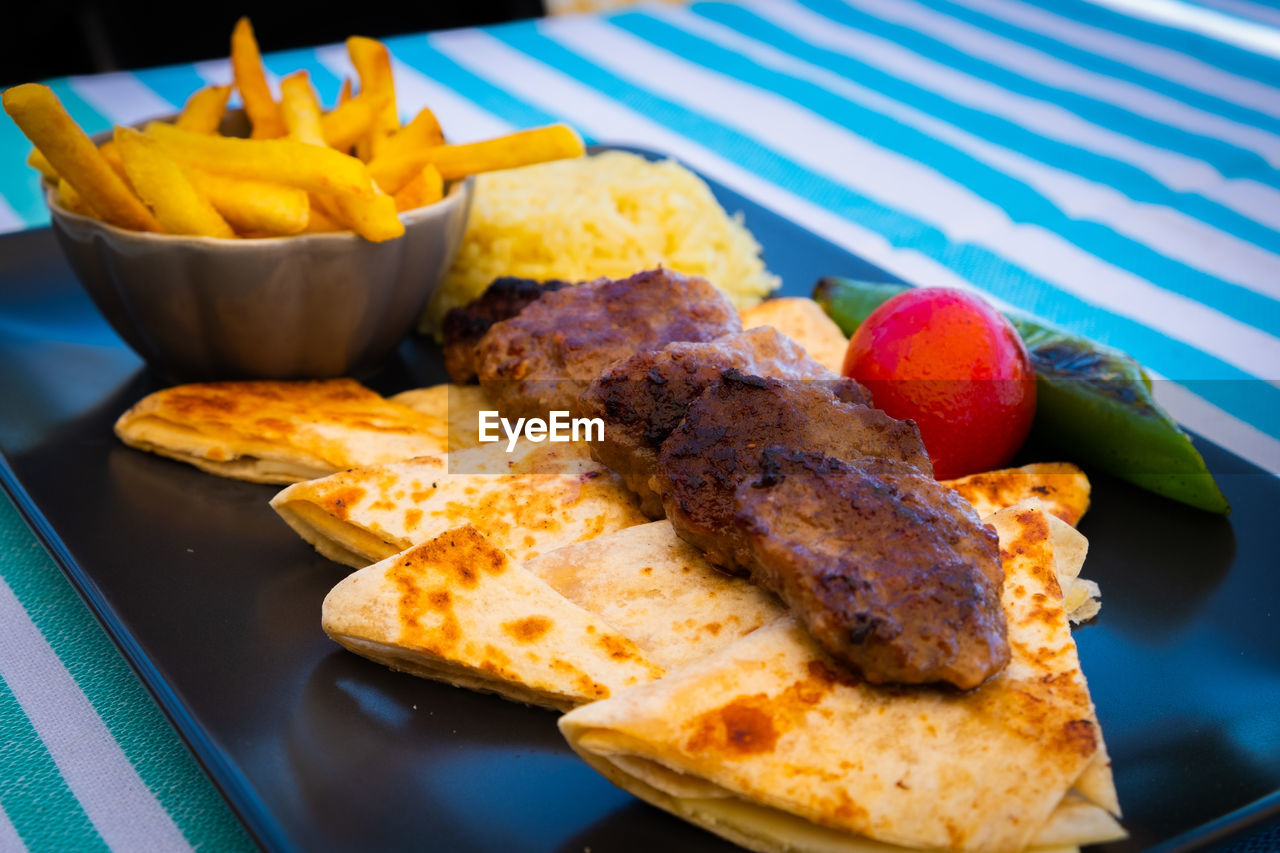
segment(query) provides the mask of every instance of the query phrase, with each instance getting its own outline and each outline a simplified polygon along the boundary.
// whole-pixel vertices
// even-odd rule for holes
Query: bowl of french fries
[[[90,137],[71,119],[50,88],[35,83],[5,90],[3,108],[35,146],[28,162],[42,174],[52,227],[70,266],[113,329],[163,378],[173,381],[249,378],[298,379],[354,375],[375,367],[407,335],[454,258],[466,227],[476,173],[582,155],[582,141],[573,130],[560,124],[467,144],[449,144],[433,112],[425,107],[402,126],[396,103],[390,53],[381,42],[356,36],[346,42],[358,85],[348,80],[332,109],[323,108],[304,70],[280,79],[278,98],[269,86],[252,29],[243,18],[232,33],[231,83],[194,92],[180,113]],[[227,109],[232,93],[238,93],[243,108]]]

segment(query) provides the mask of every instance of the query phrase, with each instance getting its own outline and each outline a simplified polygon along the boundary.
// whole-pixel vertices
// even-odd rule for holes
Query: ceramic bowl
[[[441,202],[400,214],[406,230],[401,238],[374,244],[350,232],[309,234],[261,239],[226,239],[155,234],[126,230],[61,208],[54,190],[45,193],[55,235],[72,269],[105,318],[127,344],[167,381],[327,378],[361,373],[381,361],[414,325],[459,248],[471,204],[474,180],[455,182]]]

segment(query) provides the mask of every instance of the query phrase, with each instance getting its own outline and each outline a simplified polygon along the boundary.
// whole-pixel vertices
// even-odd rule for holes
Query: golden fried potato
[[[74,213],[95,218],[100,218],[91,207],[66,179],[58,178],[58,203],[65,209]]]
[[[216,209],[239,234],[252,234],[268,236],[282,236],[300,233],[306,229],[311,215],[311,207],[308,195],[304,190],[275,183],[245,179],[208,172],[187,166],[184,171],[199,192],[206,196]]]
[[[358,159],[331,149],[287,139],[240,139],[191,133],[163,123],[153,122],[147,126],[147,134],[156,140],[169,155],[181,163],[207,171],[251,179],[280,183],[319,193],[345,193],[360,196],[372,196],[374,191],[367,168]]]
[[[252,125],[252,136],[256,139],[269,139],[283,136],[286,131],[279,104],[275,101],[267,82],[258,46],[249,19],[243,16],[236,22],[231,39],[231,61],[236,88],[240,93],[246,112]]]
[[[131,128],[116,127],[115,141],[133,187],[152,209],[165,231],[169,233],[229,238],[235,236],[231,227],[204,195],[200,193],[178,165],[153,139]]]
[[[322,125],[325,141],[332,147],[340,151],[347,152],[361,139],[367,136],[385,101],[385,95],[363,94],[359,96],[345,101],[332,111],[322,116]]]
[[[71,118],[50,88],[39,84],[24,84],[5,90],[2,100],[4,108],[23,133],[41,152],[58,175],[66,180],[105,221],[127,228],[144,231],[161,231],[160,223],[147,207],[112,168],[87,135]]]
[[[375,161],[384,160],[393,160],[410,157],[416,152],[444,144],[443,132],[437,118],[429,108],[423,108],[409,124],[387,137],[382,143]]]
[[[319,104],[309,80],[309,75],[304,69],[281,79],[281,110],[289,137],[308,144],[322,146],[326,145],[322,124]]]
[[[231,90],[231,86],[209,86],[195,92],[187,101],[175,122],[177,127],[194,132],[211,134],[218,131]]]
[[[582,140],[574,130],[566,125],[558,124],[519,132],[489,140],[461,145],[442,145],[419,150],[393,158],[377,158],[370,166],[370,172],[379,186],[389,191],[397,191],[428,163],[434,164],[445,180],[453,180],[472,174],[579,156],[586,152]]]
[[[57,171],[38,148],[33,148],[27,159],[27,163],[38,171],[44,179],[53,182],[57,182],[60,178]]]
[[[444,189],[443,179],[434,165],[428,163],[419,173],[407,183],[394,197],[397,209],[401,212],[434,203],[443,197]]]
[[[358,142],[358,153],[362,159],[367,161],[377,154],[383,140],[399,126],[399,122],[394,90],[394,81],[390,55],[385,45],[376,40],[355,35],[347,40],[348,53],[360,79],[361,94],[370,94],[382,103],[366,136]]]

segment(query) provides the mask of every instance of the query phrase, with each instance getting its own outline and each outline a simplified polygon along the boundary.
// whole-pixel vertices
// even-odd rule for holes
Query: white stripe
[[[1179,0],[1091,0],[1100,5],[1106,5],[1131,15],[1204,35],[1265,55],[1280,58],[1280,32],[1266,26],[1235,18]]]
[[[4,196],[0,195],[0,233],[5,233],[22,230],[27,227],[25,220],[21,217]]]
[[[1046,137],[1054,139],[1119,160],[1146,172],[1173,190],[1198,193],[1274,229],[1280,229],[1280,191],[1253,180],[1225,179],[1214,167],[1199,160],[1153,146],[1081,118],[1057,104],[1022,96],[980,79],[962,73],[879,38],[833,22],[792,3],[772,2],[749,3],[754,11],[807,40],[831,50],[853,56],[949,98],[1022,125]],[[1280,155],[1280,137],[1276,137],[1276,151]]]
[[[234,85],[234,73],[229,59],[225,58],[196,62],[192,67],[207,85]]]
[[[1070,91],[1119,106],[1133,113],[1190,132],[1218,139],[1256,153],[1272,165],[1280,168],[1280,138],[1263,130],[1234,122],[1132,83],[1084,69],[1027,46],[935,12],[909,0],[844,0],[875,16],[913,28],[975,57],[1053,87]],[[1149,170],[1174,187],[1181,183],[1189,158],[1153,147]]]
[[[397,103],[402,119],[410,119],[423,107],[430,106],[451,142],[469,142],[490,138],[511,132],[515,128],[510,124],[488,112],[398,60],[393,60]],[[344,47],[335,46],[316,50],[319,61],[338,77],[356,77],[354,68]]]
[[[1056,40],[1177,82],[1183,85],[1272,116],[1280,117],[1280,90],[1262,81],[1231,73],[1180,51],[1072,20],[1067,17],[1030,5],[1002,0],[956,0],[962,4],[1016,25],[1038,32]]]
[[[228,109],[242,108],[243,103],[238,90],[234,86],[234,74],[229,59],[223,58],[193,63],[192,67],[205,84],[213,86],[232,85],[232,89],[227,104]]]
[[[233,86],[228,102],[228,108],[239,108],[243,103],[238,89],[234,88],[234,74],[229,58],[224,58],[195,62],[192,67],[207,85],[221,86],[228,85]],[[276,100],[280,99],[279,77],[272,72],[264,64],[264,73],[269,89]]]
[[[774,1],[749,3],[753,11],[819,46],[860,59],[899,77],[954,100],[1027,127],[1041,135],[1122,161],[1147,173],[1178,192],[1196,192],[1273,229],[1280,230],[1280,191],[1250,179],[1225,179],[1213,166],[1196,159],[1156,147],[1087,121],[1057,104],[1025,97],[940,64],[884,40],[834,22],[794,4]],[[1275,150],[1280,154],[1280,136]]]
[[[2,806],[0,809],[0,853],[24,853],[28,850]]]
[[[914,250],[896,248],[879,234],[843,218],[764,179],[703,146],[680,135],[583,84],[520,53],[480,31],[442,33],[431,38],[434,47],[474,73],[506,88],[514,95],[549,112],[560,114],[595,138],[611,143],[640,145],[678,158],[693,168],[766,207],[805,226],[818,235],[910,282],[978,291],[955,271]]]
[[[1203,4],[1241,17],[1250,18],[1256,21],[1273,27],[1280,28],[1280,11],[1275,10],[1256,3],[1252,3],[1245,0],[1198,0]]]
[[[133,74],[126,72],[115,72],[89,76],[72,77],[67,80],[71,89],[99,113],[115,125],[132,125],[174,113],[177,109]]]
[[[1098,259],[1039,226],[1012,222],[1002,209],[926,165],[880,147],[779,96],[703,68],[593,18],[566,18],[541,24],[541,29],[579,54],[649,90],[747,134],[813,172],[940,228],[953,243],[977,243],[1089,302],[1177,338],[1261,378],[1271,378],[1280,362],[1280,339]]]
[[[489,139],[516,131],[514,125],[478,106],[411,67],[397,60],[394,65],[398,103],[407,121],[424,107],[430,107],[448,133],[450,142],[462,143]]]
[[[1090,219],[1216,277],[1280,299],[1280,256],[1172,209],[1156,205],[1134,202],[1112,187],[1090,181],[989,142],[942,121],[929,114],[865,88],[845,78],[682,9],[653,8],[650,14],[751,58],[759,64],[810,81],[827,90],[907,124],[1027,183],[1073,219]],[[818,23],[788,4],[786,11],[797,11],[797,15],[778,14],[779,24],[814,42],[834,40],[844,34],[829,28],[818,30]],[[785,8],[775,0],[750,4],[755,12],[773,16]],[[1280,227],[1280,194],[1275,194],[1274,209]]]
[[[485,33],[472,31],[443,34],[433,38],[433,45],[463,67],[503,87],[524,101],[562,115],[598,139],[645,146],[675,156],[696,170],[878,266],[916,284],[979,290],[952,270],[914,250],[896,248],[883,237],[777,186],[701,145],[671,131],[576,80],[514,50]],[[1175,389],[1173,402],[1198,432],[1265,468],[1269,438],[1182,389]],[[1247,438],[1262,437],[1262,441],[1238,442],[1235,424]],[[984,293],[1001,310],[1009,310],[1008,305]],[[1209,412],[1210,418],[1198,417],[1197,412]]]
[[[1276,476],[1280,476],[1280,440],[1235,417],[1200,397],[1184,386],[1164,379],[1152,371],[1148,371],[1153,380],[1153,395],[1157,402],[1185,426]]]
[[[192,849],[174,822],[140,777],[91,704],[43,636],[9,586],[0,578],[0,624],[5,625],[4,640],[0,647],[0,673],[48,750],[61,775],[107,845],[114,850],[187,851]]]

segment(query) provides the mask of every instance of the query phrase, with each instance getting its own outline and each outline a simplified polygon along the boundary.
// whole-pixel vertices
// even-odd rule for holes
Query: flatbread
[[[463,524],[473,524],[496,545],[522,561],[557,548],[647,521],[634,498],[617,476],[591,459],[584,443],[535,444],[523,442],[510,455],[498,444],[347,471],[288,487],[271,500],[271,506],[299,535],[330,559],[360,569]]]
[[[814,300],[802,297],[780,297],[766,300],[740,312],[744,330],[768,325],[801,345],[811,357],[835,373],[841,373],[848,341],[837,325]]]
[[[1071,463],[1035,463],[1018,468],[1002,469],[980,473],[942,482],[965,497],[982,517],[1031,498],[1037,498],[1042,501],[1048,511],[1068,524],[1074,527],[1089,508],[1091,485],[1083,471]]]
[[[705,657],[786,613],[785,608],[774,595],[744,578],[729,576],[706,563],[695,548],[679,538],[668,521],[662,520],[635,526],[544,554],[525,563],[526,568],[572,601],[612,623],[634,640],[649,658],[671,669]]]
[[[390,397],[391,401],[410,407],[432,417],[444,417],[448,427],[448,449],[453,450],[479,446],[479,412],[483,410],[495,410],[496,406],[490,401],[482,388],[477,385],[442,384],[425,388],[409,390]]]
[[[1055,567],[1060,588],[1064,595],[1064,605],[1071,623],[1076,624],[1092,619],[1101,611],[1101,593],[1097,582],[1079,577],[1084,564],[1088,549],[1088,541],[1080,532],[1051,513],[1048,517],[1055,556]],[[1035,498],[1019,503],[1015,508],[1044,506]]]
[[[709,655],[788,613],[778,597],[743,578],[727,575],[704,560],[696,549],[679,538],[667,519],[633,526],[545,553],[526,562],[525,567],[570,600],[609,621],[633,639],[649,658],[672,670]],[[1061,589],[1065,590],[1070,621],[1080,622],[1093,617],[1100,607],[1098,584],[1078,577],[1087,553],[1087,540],[1080,533],[1050,514],[1048,518],[1054,545],[1054,565]],[[1018,507],[1039,507],[1033,497]]]
[[[864,842],[933,850],[996,851],[1093,843],[1125,836],[1112,814],[1114,793],[1100,732],[1068,624],[1054,559],[1051,523],[1042,508],[1029,506],[1008,509],[987,519],[999,533],[1006,580],[1002,599],[1009,618],[1010,666],[981,687],[964,693],[925,687],[871,687],[850,677],[825,655],[791,617],[783,617],[705,658],[611,699],[587,705],[561,718],[560,726],[572,748],[619,786],[754,851],[889,849]],[[1075,784],[1089,775],[1088,794]]]
[[[346,468],[390,462],[447,450],[448,431],[445,417],[422,412],[386,399],[348,378],[322,381],[256,381],[203,383],[178,386],[150,394],[119,417],[115,425],[116,435],[128,445],[193,465],[209,473],[254,482],[285,484],[321,477]]]
[[[512,560],[469,524],[345,577],[324,599],[322,627],[332,639],[355,653],[396,669],[469,689],[493,693],[515,701],[562,710],[609,696],[661,676],[664,669],[648,661],[632,642],[607,623],[567,600]]]

